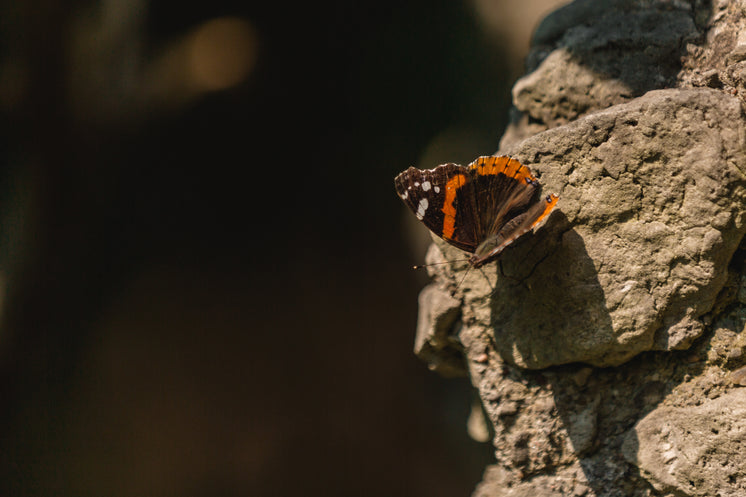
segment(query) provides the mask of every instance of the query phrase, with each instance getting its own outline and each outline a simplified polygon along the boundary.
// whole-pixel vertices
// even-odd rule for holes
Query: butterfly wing
[[[496,258],[502,250],[520,236],[536,226],[548,215],[557,203],[558,197],[550,195],[542,199],[539,194],[541,187],[528,168],[513,158],[498,156],[485,156],[477,159],[466,167],[454,164],[446,164],[430,170],[421,170],[411,167],[396,177],[395,186],[400,197],[429,229],[449,243],[474,255],[472,262],[478,267]]]
[[[558,200],[557,196],[551,195],[541,198],[541,187],[528,168],[514,159],[506,157],[480,157],[468,166],[474,175],[476,196],[479,200],[478,213],[480,217],[478,237],[480,244],[475,251],[475,263],[480,266],[496,258],[502,250],[519,237],[539,224],[554,208]]]
[[[482,240],[495,233],[514,216],[526,208],[534,199],[536,191],[540,188],[537,181],[528,168],[516,160],[508,157],[479,157],[467,167],[474,183],[474,196],[478,201],[477,212],[479,217],[477,237]]]
[[[464,193],[474,187],[472,179],[473,172],[466,167],[455,164],[445,164],[429,170],[420,170],[412,167],[395,177],[395,186],[398,195],[424,224],[435,234],[454,246],[471,253],[475,251],[480,241],[477,236],[478,228],[475,224],[478,207],[474,196]]]

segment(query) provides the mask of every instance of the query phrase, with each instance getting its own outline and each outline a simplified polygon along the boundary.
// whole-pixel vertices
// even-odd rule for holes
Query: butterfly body
[[[513,158],[498,156],[480,157],[469,165],[445,164],[429,170],[421,170],[411,167],[395,177],[395,187],[398,195],[424,224],[434,233],[450,244],[472,254],[468,262],[476,269],[496,259],[505,248],[522,235],[538,226],[556,206],[559,197],[552,194],[541,196],[541,187],[528,168]]]

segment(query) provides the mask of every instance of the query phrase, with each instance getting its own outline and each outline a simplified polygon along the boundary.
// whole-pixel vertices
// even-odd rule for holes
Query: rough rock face
[[[528,72],[513,87],[514,111],[513,122],[501,140],[501,149],[543,130],[564,124],[585,114],[630,100],[651,90],[674,86],[680,70],[680,60],[701,36],[691,4],[683,2],[677,5],[663,1],[617,0],[576,0],[547,16],[534,33],[533,46],[527,60]]]
[[[736,497],[746,495],[746,461],[743,456],[746,452],[746,390],[738,389],[713,400],[707,399],[702,405],[691,407],[660,407],[643,418],[628,435],[622,448],[625,458],[637,466],[657,490],[695,496],[707,496]]]
[[[700,317],[710,311],[727,278],[727,266],[746,229],[746,164],[744,128],[732,130],[732,123],[745,120],[738,99],[710,89],[652,91],[626,104],[614,106],[524,140],[510,154],[530,164],[547,190],[560,194],[559,208],[540,231],[510,247],[502,258],[503,271],[512,278],[497,278],[497,268],[471,272],[462,286],[465,326],[462,335],[494,330],[496,348],[503,360],[534,370],[575,361],[601,366],[619,365],[642,351],[687,348],[705,329]],[[442,246],[446,260],[459,258],[458,251]]]
[[[465,371],[460,343],[456,337],[450,332],[460,316],[460,302],[449,294],[441,291],[437,287],[428,286],[421,293],[419,297],[419,318],[414,350],[417,355],[429,363],[430,369],[447,377],[465,376]]]
[[[743,433],[746,428],[746,418],[739,416],[742,392],[733,390],[737,375],[726,372],[743,364],[746,345],[746,311],[741,304],[713,323],[714,332],[684,353],[643,353],[620,367],[595,369],[578,364],[535,371],[524,371],[501,363],[494,358],[487,364],[469,360],[472,381],[479,390],[486,411],[495,429],[496,464],[486,469],[483,483],[475,491],[475,496],[505,495],[528,496],[616,496],[693,495],[725,495],[744,482]],[[724,435],[720,438],[709,429],[714,428]],[[694,478],[694,487],[689,486],[687,478]],[[652,492],[651,485],[663,493]]]
[[[653,88],[658,88],[674,82],[679,69],[678,57],[683,44],[696,38],[698,34],[689,12],[678,10],[662,11],[653,8],[628,11],[622,7],[631,8],[632,2],[620,2],[621,12],[604,10],[594,15],[595,23],[571,26],[558,36],[560,48],[552,51],[531,72],[516,83],[513,89],[513,100],[516,108],[530,117],[551,126],[564,123],[592,110],[624,102]],[[539,28],[534,38],[535,42],[552,43],[552,29],[558,24],[551,17]],[[585,9],[593,9],[593,5],[584,5]],[[650,71],[649,67],[656,67],[657,71]]]
[[[746,92],[746,1],[578,0],[548,16],[537,30],[525,77],[515,85],[513,120],[501,141],[500,152],[520,159],[534,171],[547,191],[560,194],[560,203],[543,228],[508,247],[498,263],[465,273],[465,262],[430,267],[434,282],[423,291],[416,351],[436,369],[457,375],[459,350],[465,356],[468,373],[492,425],[496,464],[488,468],[474,496],[566,496],[744,495],[744,397],[739,388],[746,384],[746,119],[743,108]],[[428,255],[428,262],[463,259],[461,252],[437,239]]]

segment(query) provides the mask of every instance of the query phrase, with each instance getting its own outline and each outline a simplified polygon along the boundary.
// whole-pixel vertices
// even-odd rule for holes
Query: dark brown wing
[[[475,252],[473,263],[478,267],[496,258],[505,248],[519,237],[538,225],[553,209],[559,198],[554,195],[540,196],[541,188],[537,180],[527,168],[514,159],[503,157],[480,157],[468,167],[475,172],[476,194],[479,200],[480,228],[478,234],[480,243]]]
[[[430,170],[421,170],[410,168],[396,177],[395,182],[397,193],[416,215],[429,229],[449,243],[465,251],[476,254],[476,260],[480,265],[495,258],[504,248],[521,235],[537,225],[556,205],[557,197],[552,195],[544,199],[540,198],[540,185],[529,169],[510,157],[486,156],[477,159],[466,167],[454,164],[446,164]]]
[[[465,192],[474,188],[471,179],[472,172],[466,167],[455,164],[445,164],[429,170],[420,170],[412,167],[395,177],[395,186],[398,195],[431,231],[449,243],[472,254],[480,242],[474,221],[477,215],[477,207],[474,197]]]
[[[540,187],[537,181],[528,168],[516,160],[508,157],[480,157],[468,166],[474,186],[474,196],[477,200],[477,210],[479,217],[477,236],[480,241],[496,233],[513,217],[521,213],[537,200],[536,196]]]

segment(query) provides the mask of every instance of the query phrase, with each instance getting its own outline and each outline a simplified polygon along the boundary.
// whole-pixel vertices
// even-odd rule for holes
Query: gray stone
[[[567,419],[567,423],[568,437],[572,446],[573,452],[577,455],[581,456],[591,449],[596,438],[598,398],[596,401],[587,406],[585,409],[576,413],[571,413]]]
[[[611,79],[603,84],[598,84],[598,74],[591,68],[586,66],[567,50],[554,50],[535,71],[517,81],[512,90],[513,102],[517,109],[528,114],[531,119],[545,123],[551,127],[574,119],[586,112],[626,101],[633,96],[633,92],[628,84],[619,79]]]
[[[746,390],[737,389],[714,400],[709,400],[699,406],[659,407],[640,420],[627,437],[623,445],[624,457],[639,468],[641,472],[657,490],[688,496],[699,496],[742,497],[746,492]]]
[[[422,290],[419,297],[419,314],[414,349],[415,354],[428,363],[431,370],[436,371],[446,377],[460,377],[466,374],[461,347],[456,337],[454,328],[458,323],[460,312],[461,302],[451,296],[449,292],[436,285],[429,285]]]
[[[590,24],[597,20],[605,14],[612,10],[631,10],[634,5],[634,0],[613,0],[609,1],[587,0],[576,0],[552,12],[543,19],[533,34],[532,41],[533,46],[552,43],[556,42],[566,31],[573,27],[584,23]]]
[[[571,16],[559,10],[556,14],[567,21],[552,20],[551,16],[538,28],[536,38],[543,39],[550,36],[543,31],[556,32],[559,25],[563,25],[562,36],[557,48],[548,55],[538,46],[537,68],[516,82],[513,90],[513,102],[516,108],[550,127],[565,123],[589,112],[627,101],[648,91],[668,86],[675,80],[680,67],[681,47],[699,35],[688,11],[664,9],[656,7],[629,11],[628,2],[617,2],[574,2],[565,8],[575,13]],[[588,9],[597,17],[592,25],[586,19],[577,19]]]
[[[746,386],[746,366],[744,366],[730,373],[729,379],[733,384],[742,386]]]
[[[559,470],[552,476],[537,476],[525,481],[515,481],[508,472],[496,465],[488,467],[485,471],[483,480],[477,487],[471,497],[581,497],[594,495],[588,486],[580,466],[576,464]]]
[[[496,464],[488,468],[474,495],[648,497],[655,495],[745,495],[742,427],[746,333],[746,279],[743,259],[746,228],[746,64],[742,48],[746,26],[744,1],[696,2],[681,0],[577,0],[548,17],[537,30],[527,64],[528,74],[516,84],[511,120],[498,151],[518,158],[534,171],[547,192],[560,194],[560,204],[543,227],[522,237],[502,254],[500,262],[473,271],[464,261],[430,267],[440,292],[456,291],[461,326],[450,324],[449,341],[457,331],[472,384],[476,387],[493,430]],[[437,239],[429,261],[463,261],[464,253]],[[423,330],[423,336],[435,336],[442,332]],[[689,348],[684,355],[663,352]]]
[[[727,264],[746,231],[746,165],[744,128],[731,125],[744,119],[739,101],[713,89],[653,91],[630,103],[613,107],[527,139],[509,153],[529,164],[540,177],[546,190],[560,194],[558,209],[536,234],[523,237],[501,256],[505,279],[494,266],[469,272],[459,290],[464,297],[462,340],[494,329],[496,348],[505,361],[527,368],[537,369],[570,362],[585,362],[599,367],[620,364],[642,351],[684,349],[704,331],[701,317],[711,309],[727,278]],[[461,252],[438,241],[446,260],[458,259]]]

